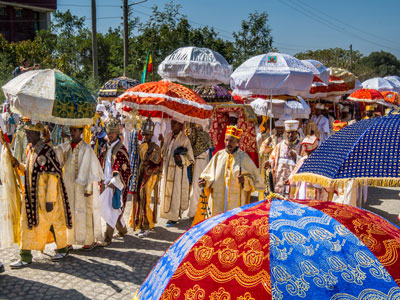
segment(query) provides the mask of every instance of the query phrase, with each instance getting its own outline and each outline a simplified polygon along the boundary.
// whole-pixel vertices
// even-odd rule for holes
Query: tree
[[[259,13],[255,12],[249,14],[248,20],[243,20],[241,24],[241,30],[232,34],[235,40],[234,45],[233,55],[234,59],[233,62],[234,68],[238,66],[250,57],[261,54],[270,52],[273,48],[272,46],[273,40],[271,33],[271,30],[268,24],[268,14],[265,12]]]
[[[339,48],[331,48],[327,49],[322,49],[313,51],[311,50],[304,52],[302,52],[295,54],[295,57],[299,59],[313,59],[319,61],[328,67],[338,67],[350,70],[350,50]],[[361,52],[357,50],[352,52],[353,66],[359,63],[362,56]]]
[[[397,57],[390,53],[383,51],[373,52],[369,55],[361,58],[359,64],[356,64],[355,71],[360,77],[363,80],[374,77],[383,77],[387,76],[392,75],[400,76],[400,61]]]

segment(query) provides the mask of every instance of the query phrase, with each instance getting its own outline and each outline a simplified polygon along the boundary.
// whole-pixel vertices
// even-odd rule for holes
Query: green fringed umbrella
[[[93,118],[96,111],[96,99],[85,87],[76,80],[66,75],[60,71],[51,69],[35,70],[24,73],[18,76],[10,81],[2,87],[5,95],[11,106],[11,110],[25,117],[40,121],[52,122],[56,124],[74,126],[89,125],[93,123]]]

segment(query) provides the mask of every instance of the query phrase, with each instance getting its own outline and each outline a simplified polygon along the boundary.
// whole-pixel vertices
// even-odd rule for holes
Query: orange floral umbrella
[[[190,122],[205,125],[209,123],[209,119],[212,115],[213,107],[206,104],[205,100],[192,90],[182,85],[168,81],[160,80],[162,81],[144,83],[130,89],[116,99],[117,109],[124,110],[128,107],[136,109],[141,115],[164,118],[174,118],[181,122]]]
[[[400,97],[398,93],[390,91],[384,91],[380,93],[383,95],[385,102],[394,104],[394,105],[398,106],[400,102]]]
[[[395,100],[391,101],[386,101],[382,93],[374,89],[359,89],[351,94],[347,99],[348,100],[358,102],[368,103],[372,103],[383,104],[381,105],[392,107],[397,105],[392,102]]]
[[[359,89],[351,94],[347,99],[352,101],[361,102],[365,102],[376,103],[379,101],[384,101],[384,97],[383,96],[379,91],[372,89]]]

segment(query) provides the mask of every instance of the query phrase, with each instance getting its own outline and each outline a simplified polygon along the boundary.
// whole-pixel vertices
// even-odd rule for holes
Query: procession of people
[[[55,243],[56,249],[51,261],[62,261],[77,249],[89,251],[99,247],[111,247],[116,237],[123,237],[131,231],[140,239],[150,239],[161,218],[168,230],[186,219],[194,226],[205,220],[271,197],[299,201],[317,200],[363,207],[368,195],[368,180],[360,181],[356,178],[349,178],[340,182],[307,172],[308,164],[325,145],[340,135],[339,131],[354,124],[372,124],[377,116],[385,116],[385,103],[371,100],[368,105],[356,98],[356,86],[329,97],[326,84],[325,97],[316,98],[312,96],[312,72],[304,71],[306,82],[301,91],[280,86],[262,93],[261,87],[242,87],[233,73],[231,85],[234,94],[242,95],[242,103],[234,103],[233,96],[208,102],[188,87],[166,80],[132,85],[119,94],[110,94],[110,85],[96,100],[79,84],[57,70],[32,70],[24,72],[12,80],[41,72],[44,77],[48,72],[65,79],[74,97],[65,97],[65,104],[58,100],[66,94],[51,95],[52,107],[47,110],[48,100],[40,95],[35,96],[37,108],[26,109],[33,97],[25,97],[9,87],[16,83],[11,82],[3,88],[7,98],[0,120],[1,159],[0,164],[0,247],[9,247],[16,243],[20,250],[18,259],[10,264],[11,270],[29,267],[33,262],[32,250],[43,252],[47,244]],[[276,64],[279,54],[267,54],[267,63]],[[129,79],[122,77],[112,81],[115,86]],[[363,126],[353,126],[359,135]],[[285,94],[283,100],[274,94]],[[64,87],[50,89],[57,92]],[[5,270],[0,262],[0,272]]]

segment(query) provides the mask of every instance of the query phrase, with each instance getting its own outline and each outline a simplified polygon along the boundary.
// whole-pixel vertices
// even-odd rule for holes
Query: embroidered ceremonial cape
[[[161,149],[155,142],[151,142],[149,143],[142,143],[139,148],[140,158],[139,180],[138,178],[139,191],[137,197],[137,205],[135,217],[135,229],[139,228],[145,230],[153,228],[154,224],[153,211],[150,206],[152,200],[151,198],[153,190],[157,180],[157,177],[161,169]]]
[[[113,176],[119,175],[124,185],[123,196],[122,200],[125,207],[127,199],[129,181],[131,176],[131,172],[129,156],[126,149],[121,140],[119,142],[114,146],[112,150],[111,163],[112,168]],[[103,148],[103,150],[99,157],[100,163],[104,171],[107,156],[107,152],[110,145],[107,143]],[[101,190],[104,191],[104,184],[102,184]]]
[[[25,170],[25,200],[26,212],[28,220],[28,227],[31,228],[39,225],[38,210],[38,187],[39,177],[46,174],[55,175],[59,182],[59,186],[64,207],[66,224],[67,228],[72,228],[72,219],[70,207],[64,183],[61,168],[55,152],[51,147],[42,141],[41,141],[34,147],[34,153],[30,153],[33,149],[29,148],[27,158],[32,154],[33,168],[31,174],[27,166]]]

